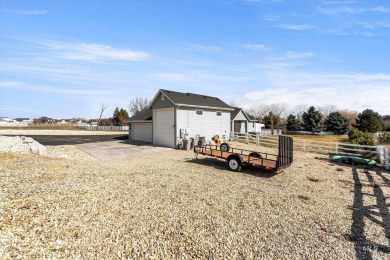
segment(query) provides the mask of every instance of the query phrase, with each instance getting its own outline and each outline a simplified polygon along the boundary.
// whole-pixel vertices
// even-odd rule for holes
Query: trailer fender
[[[251,152],[249,155],[249,157],[253,158],[257,158],[261,159],[262,157],[262,155],[260,153],[256,152]]]
[[[228,161],[229,159],[233,157],[237,157],[238,161],[242,164],[244,161],[241,156],[240,154],[234,153],[230,155],[229,155],[226,160]]]

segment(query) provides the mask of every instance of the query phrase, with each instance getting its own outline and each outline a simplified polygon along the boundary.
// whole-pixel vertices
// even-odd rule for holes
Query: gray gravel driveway
[[[107,160],[125,158],[131,156],[148,153],[164,151],[172,150],[172,148],[160,147],[156,147],[149,143],[140,142],[136,141],[122,140],[113,140],[115,141],[98,142],[78,144],[76,146],[82,150],[95,157],[101,160]]]

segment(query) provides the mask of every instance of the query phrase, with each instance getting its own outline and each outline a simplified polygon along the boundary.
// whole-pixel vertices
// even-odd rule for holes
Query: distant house
[[[228,137],[231,130],[231,112],[236,109],[230,106],[218,98],[214,97],[190,93],[184,93],[160,89],[151,102],[148,108],[141,111],[130,118],[129,139],[153,143],[154,145],[170,147],[176,147],[180,142],[182,138],[187,137],[204,136],[208,141],[216,135]]]
[[[0,117],[0,122],[5,122],[9,123],[14,122],[14,120],[7,117]]]
[[[33,121],[29,118],[15,118],[14,120],[17,122],[31,123]]]
[[[55,123],[62,124],[70,124],[71,123],[71,119],[60,119],[55,121],[57,122]]]
[[[261,128],[265,126],[264,125],[257,122],[259,121],[249,115],[241,108],[235,107],[235,109],[231,114],[231,126],[232,132],[239,133],[240,133],[261,132]]]

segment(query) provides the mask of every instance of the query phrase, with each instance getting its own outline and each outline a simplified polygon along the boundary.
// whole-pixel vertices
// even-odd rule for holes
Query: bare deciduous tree
[[[350,124],[350,125],[354,125],[356,123],[356,119],[357,119],[359,113],[356,111],[344,109],[340,110],[338,112],[349,120]]]
[[[329,115],[330,113],[335,112],[337,111],[337,107],[334,105],[325,105],[318,108],[318,110],[322,113],[323,117],[323,119],[326,119]]]
[[[149,103],[149,100],[146,98],[140,98],[136,97],[138,98],[133,98],[130,102],[128,106],[128,110],[131,116],[132,115],[133,115],[147,107]]]
[[[100,123],[102,115],[107,108],[109,107],[107,103],[102,101],[100,103],[100,114],[98,122],[98,125],[100,125]]]
[[[299,121],[303,120],[302,119],[302,117],[303,113],[307,111],[309,107],[307,106],[309,105],[299,104],[301,105],[296,105],[290,109],[290,114],[292,114],[296,116]]]
[[[233,107],[238,107],[238,103],[237,105],[236,100],[231,100],[229,103],[230,106]]]
[[[288,106],[287,104],[270,104],[268,105],[260,105],[254,106],[247,110],[247,113],[254,116],[256,119],[261,120],[267,115],[268,115],[271,111],[273,115],[283,118],[285,117],[287,112]]]

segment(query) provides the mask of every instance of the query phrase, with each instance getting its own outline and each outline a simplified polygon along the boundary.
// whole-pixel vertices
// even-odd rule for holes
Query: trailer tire
[[[222,143],[220,146],[220,150],[224,152],[229,152],[230,148],[230,146],[226,143]]]
[[[231,156],[233,157],[228,158],[227,164],[228,168],[232,171],[237,172],[241,170],[241,166],[242,166],[240,159],[236,156]]]

